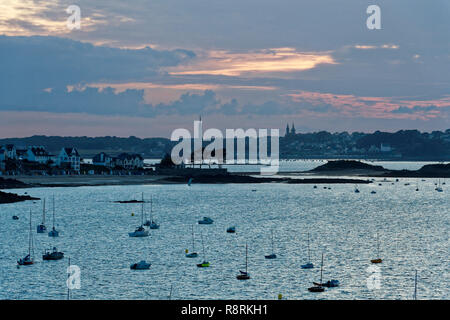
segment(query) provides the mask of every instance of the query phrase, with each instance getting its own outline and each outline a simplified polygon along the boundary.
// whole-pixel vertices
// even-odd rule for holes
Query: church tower
[[[285,136],[289,136],[290,132],[289,126],[287,123]]]
[[[295,127],[293,122],[292,124],[291,131],[292,136],[293,135],[297,134],[296,133]]]

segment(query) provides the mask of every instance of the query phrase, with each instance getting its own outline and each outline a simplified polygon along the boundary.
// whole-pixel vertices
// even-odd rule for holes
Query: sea
[[[322,299],[326,300],[357,299],[413,300],[417,271],[417,299],[450,299],[450,265],[449,260],[450,190],[444,179],[377,178],[370,184],[353,185],[347,184],[320,185],[300,184],[230,184],[152,185],[16,189],[6,191],[46,199],[45,223],[49,231],[52,226],[53,196],[55,200],[55,227],[61,234],[53,239],[46,234],[37,234],[36,227],[43,219],[42,200],[0,205],[0,299],[68,299],[109,299],[276,299],[280,293],[285,299]],[[150,237],[132,238],[127,235],[142,223],[142,204],[117,204],[118,200],[140,199],[143,192],[145,198],[144,217],[156,219],[161,227],[150,231]],[[282,161],[280,172],[309,170],[325,162],[320,160]],[[340,285],[320,293],[311,293],[307,289],[320,280],[321,268],[324,282],[333,279],[339,280]],[[391,169],[417,169],[428,163],[410,162],[369,162]],[[32,248],[35,265],[17,267],[17,260],[28,254],[30,211]],[[43,251],[54,247],[65,254],[64,260],[42,261]],[[248,246],[247,266],[251,279],[244,281],[237,280],[235,275],[246,268],[246,246]],[[131,270],[129,265],[143,260],[152,264],[149,270]],[[249,166],[230,166],[230,171],[253,171]],[[197,224],[205,216],[215,221],[210,225]],[[185,258],[186,250],[198,252],[198,258]],[[196,264],[206,260],[211,263],[209,268],[198,268]],[[315,265],[311,270],[300,267],[309,260]],[[382,258],[382,264],[372,264],[370,259]],[[236,233],[227,233],[226,228],[236,226]],[[264,259],[270,253],[276,253],[277,259]],[[435,191],[437,182],[441,184],[443,192]],[[20,220],[12,220],[14,214]],[[68,275],[69,257],[71,267]]]

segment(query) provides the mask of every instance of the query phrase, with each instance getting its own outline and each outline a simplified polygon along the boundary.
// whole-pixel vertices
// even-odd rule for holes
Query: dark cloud
[[[403,106],[400,107],[391,111],[392,113],[399,114],[413,114],[419,112],[439,111],[443,111],[439,109],[443,109],[445,108],[440,108],[434,105],[429,105],[431,106],[415,106],[411,108],[410,108]]]
[[[136,81],[146,79],[159,74],[161,67],[174,66],[187,61],[195,57],[193,52],[186,50],[155,50],[149,47],[134,50],[97,46],[87,43],[62,38],[37,36],[29,37],[16,37],[0,36],[0,58],[2,75],[0,79],[0,105],[22,102],[30,102],[24,96],[36,94],[46,88],[63,88],[68,85],[74,85],[82,83],[101,81],[109,82],[124,81]]]

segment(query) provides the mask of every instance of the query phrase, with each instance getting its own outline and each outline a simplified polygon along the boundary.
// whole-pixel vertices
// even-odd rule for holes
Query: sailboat
[[[160,225],[156,223],[157,222],[153,220],[153,215],[152,217],[153,209],[153,201],[151,197],[151,204],[150,219],[150,223],[149,225],[150,229],[159,229]]]
[[[377,259],[373,259],[372,258],[371,263],[375,264],[382,263],[382,259],[380,258],[379,247],[379,236],[377,231],[377,254],[378,258]]]
[[[29,231],[29,242],[28,255],[26,255],[23,259],[19,259],[17,262],[19,266],[22,265],[30,265],[34,264],[33,253],[34,253],[33,246],[32,233],[31,229],[32,231],[31,223],[32,225],[31,218],[31,210],[30,208],[30,212]]]
[[[43,233],[47,230],[45,224],[45,213],[46,209],[45,204],[45,198],[43,201],[43,210],[42,223],[37,226],[37,233]]]
[[[246,280],[250,279],[250,274],[248,272],[248,246],[246,243],[246,251],[245,268],[245,272],[240,270],[239,269],[239,274],[235,277],[239,280]]]
[[[197,251],[196,253],[195,251],[195,247],[194,234],[193,225],[191,226],[192,242],[192,250],[194,250],[190,253],[189,254],[187,248],[186,251],[186,255],[184,255],[188,258],[194,258],[198,257]]]
[[[438,186],[434,189],[439,192],[443,192],[443,188],[441,187],[441,183],[439,178],[438,182]]]
[[[305,264],[301,265],[301,268],[304,269],[310,269],[314,267],[313,263],[309,262],[311,261],[310,258],[310,236],[308,232],[308,262]]]
[[[145,237],[149,236],[149,232],[144,227],[144,202],[142,202],[141,215],[141,225],[137,227],[136,228],[134,232],[132,232],[128,233],[130,237]]]
[[[323,252],[322,255],[321,269],[320,274],[320,283],[316,284],[312,287],[308,288],[308,291],[313,292],[324,292],[325,289],[324,288],[322,285],[323,266]]]
[[[197,263],[197,267],[209,267],[210,265],[211,264],[207,261],[205,253],[204,241],[203,240],[203,235],[201,234],[202,243],[203,251],[203,259],[204,259],[202,263],[198,264]]]
[[[53,225],[52,229],[48,234],[49,237],[57,237],[59,236],[59,232],[55,229],[55,199],[53,195]]]
[[[277,258],[276,254],[274,252],[274,246],[273,235],[273,231],[271,231],[271,239],[272,249],[272,253],[269,255],[265,255],[265,258],[268,259],[273,259]]]
[[[359,189],[358,189],[356,185],[355,188],[354,192],[356,193],[360,193]]]

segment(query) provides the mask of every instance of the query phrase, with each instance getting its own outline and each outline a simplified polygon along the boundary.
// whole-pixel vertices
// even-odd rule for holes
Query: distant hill
[[[303,133],[291,134],[281,137],[279,142],[280,158],[285,159],[323,158],[328,159],[376,159],[450,161],[450,128],[444,132],[436,131],[429,133],[413,130],[401,130],[394,133],[377,131],[373,133],[367,133],[355,132],[350,134],[346,132],[332,133],[325,131],[310,133]],[[133,136],[125,138],[111,136],[101,137],[66,137],[37,135],[32,137],[22,138],[14,138],[0,139],[0,145],[7,144],[14,144],[19,147],[24,146],[40,145],[45,146],[53,155],[65,147],[75,146],[84,158],[90,158],[100,152],[106,152],[112,156],[116,156],[123,152],[142,154],[146,158],[163,158],[166,153],[170,153],[175,143],[166,138],[138,138]],[[382,144],[385,149],[381,148]]]
[[[342,160],[338,161],[330,161],[325,164],[311,170],[311,171],[320,172],[330,171],[349,170],[365,170],[382,171],[386,170],[381,166],[377,166],[364,163],[359,161],[349,160]]]

